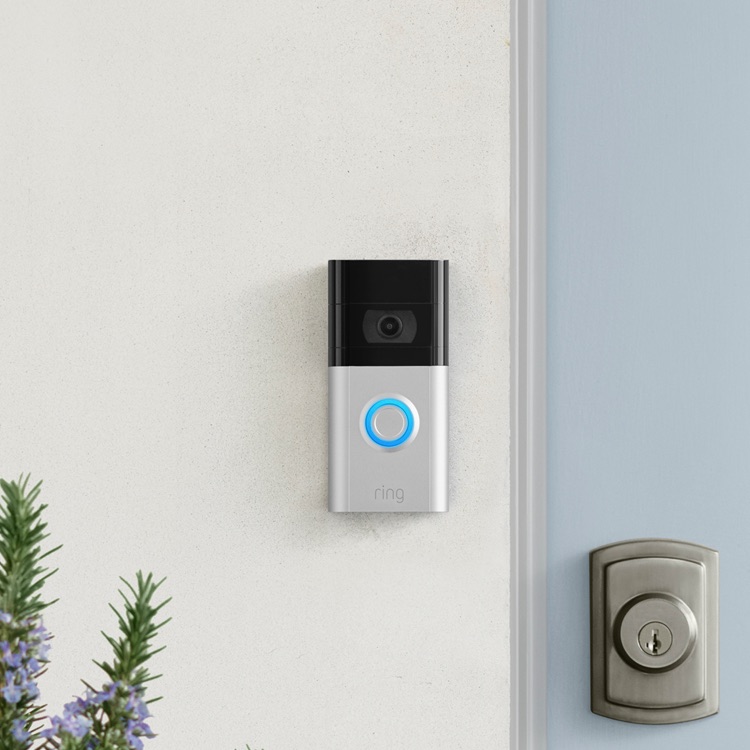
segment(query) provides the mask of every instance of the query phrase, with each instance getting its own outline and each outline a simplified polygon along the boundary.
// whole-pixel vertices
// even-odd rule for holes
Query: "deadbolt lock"
[[[702,546],[667,540],[637,540],[602,547],[591,553],[591,620],[592,712],[629,722],[656,724],[681,722],[704,717],[718,712],[718,552]]]

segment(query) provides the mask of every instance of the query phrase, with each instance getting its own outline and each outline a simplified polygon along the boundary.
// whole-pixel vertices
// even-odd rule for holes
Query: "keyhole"
[[[659,629],[652,629],[651,636],[650,640],[646,642],[646,647],[649,652],[654,655],[658,655],[660,652],[662,646],[662,642],[659,638]]]
[[[644,653],[651,657],[658,657],[667,653],[672,646],[673,637],[670,628],[663,623],[658,621],[652,621],[643,626],[638,635],[638,640],[641,648]]]

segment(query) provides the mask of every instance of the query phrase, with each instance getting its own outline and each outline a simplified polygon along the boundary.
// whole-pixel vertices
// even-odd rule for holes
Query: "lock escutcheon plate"
[[[718,712],[718,553],[708,548],[684,542],[646,539],[608,545],[591,552],[591,706],[593,712],[618,720],[651,724],[674,723],[701,718]],[[670,642],[667,648],[660,634],[659,623],[668,628],[663,634]]]

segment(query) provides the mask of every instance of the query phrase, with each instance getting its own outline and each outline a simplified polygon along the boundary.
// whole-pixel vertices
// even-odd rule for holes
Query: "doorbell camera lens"
[[[387,338],[392,338],[399,335],[403,327],[401,319],[393,315],[384,315],[378,322],[378,330],[381,335]]]
[[[357,336],[356,340],[362,352],[378,358],[377,362],[388,365],[393,359],[386,349],[396,347],[404,351],[420,346],[424,347],[430,345],[430,315],[432,311],[432,304],[415,305],[412,309],[401,309],[393,307],[381,307],[362,309],[365,305],[357,305],[349,319],[357,329],[361,330],[364,341]],[[416,341],[420,326],[414,308],[423,317],[423,337],[420,343]],[[408,358],[408,354],[399,355]]]

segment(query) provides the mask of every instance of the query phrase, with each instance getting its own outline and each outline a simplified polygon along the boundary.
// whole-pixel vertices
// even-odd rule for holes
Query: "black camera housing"
[[[329,366],[448,365],[448,307],[447,303],[448,261],[418,260],[381,261],[359,260],[329,260]],[[391,333],[389,318],[400,321]]]

